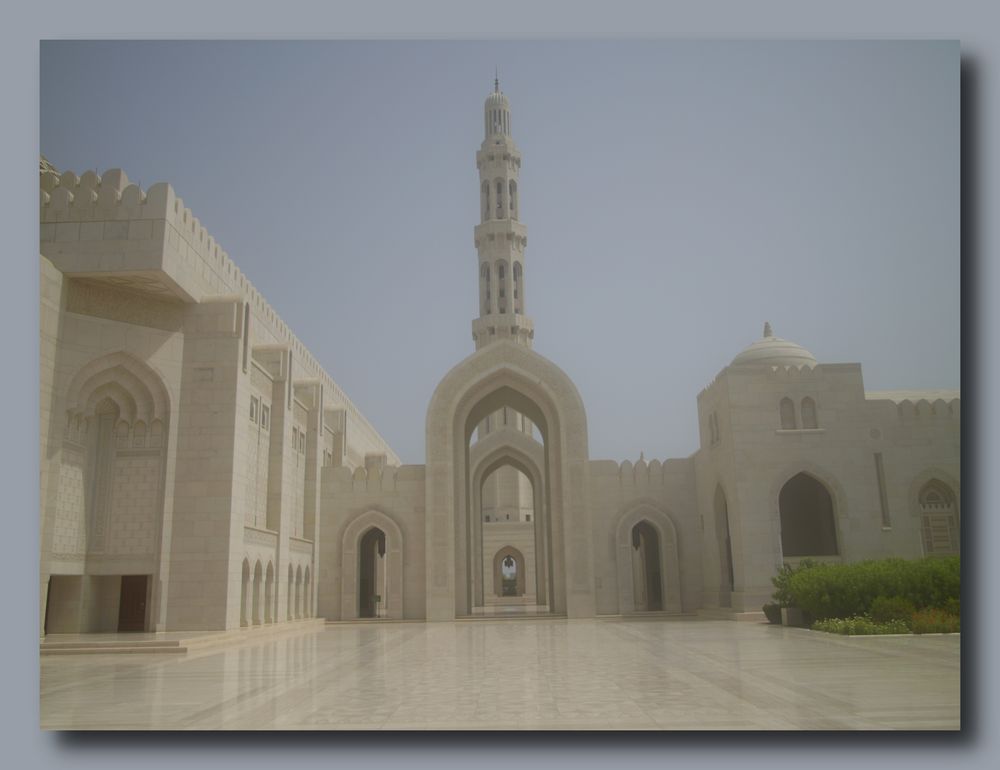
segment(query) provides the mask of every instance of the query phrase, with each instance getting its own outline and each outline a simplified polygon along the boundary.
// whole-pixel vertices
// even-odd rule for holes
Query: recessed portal
[[[636,611],[663,611],[662,595],[662,585],[659,538],[655,529],[649,522],[643,520],[634,526],[631,533],[632,549],[633,586],[635,606]]]
[[[824,485],[811,475],[799,473],[783,486],[779,495],[782,552],[784,557],[824,556],[838,554],[832,498]]]
[[[379,616],[385,600],[386,572],[386,540],[385,533],[377,527],[372,527],[361,538],[359,549],[359,617],[375,618]]]
[[[118,632],[141,632],[145,630],[148,575],[126,575],[121,577],[118,625]]]

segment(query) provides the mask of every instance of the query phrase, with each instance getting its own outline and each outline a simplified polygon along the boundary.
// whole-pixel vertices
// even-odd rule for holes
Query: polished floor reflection
[[[710,729],[738,730],[775,729],[958,729],[960,715],[959,636],[845,638],[751,622],[662,620],[476,620],[447,623],[374,623],[330,625],[316,631],[182,656],[165,654],[42,656],[41,661],[41,726],[50,729]]]

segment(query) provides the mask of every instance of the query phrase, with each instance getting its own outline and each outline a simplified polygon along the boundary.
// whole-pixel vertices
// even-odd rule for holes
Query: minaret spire
[[[499,339],[509,339],[530,346],[533,335],[533,325],[525,310],[525,261],[526,229],[519,219],[520,190],[519,179],[521,156],[511,136],[511,117],[509,99],[499,90],[498,67],[495,72],[494,91],[488,95],[484,105],[484,139],[476,157],[479,179],[481,222],[475,229],[475,242],[478,254],[479,316],[473,322],[473,337],[477,348]]]

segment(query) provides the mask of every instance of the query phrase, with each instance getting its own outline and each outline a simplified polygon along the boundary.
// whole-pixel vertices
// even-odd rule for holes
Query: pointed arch
[[[586,487],[587,472],[587,422],[582,400],[570,378],[558,366],[526,347],[502,338],[477,350],[453,368],[436,387],[427,411],[427,470],[426,495],[428,518],[425,532],[428,569],[426,577],[427,618],[435,621],[470,613],[472,560],[469,539],[472,495],[468,450],[470,436],[482,419],[505,406],[525,416],[541,433],[545,456],[544,478],[549,532],[553,602],[550,610],[574,617],[594,615],[595,607],[591,534]]]
[[[494,554],[493,561],[493,594],[498,597],[507,595],[522,596],[526,593],[526,563],[525,558],[519,549],[511,545],[505,545]],[[503,572],[509,560],[514,565],[515,577],[514,593],[505,593],[505,581]]]
[[[718,483],[714,494],[713,505],[715,517],[715,531],[720,563],[720,606],[730,606],[731,600],[731,594],[735,587],[735,576],[728,502],[722,484]]]
[[[362,539],[369,530],[376,528],[385,534],[385,582],[386,594],[382,602],[385,617],[399,619],[403,618],[403,532],[397,523],[385,512],[374,508],[366,511],[352,520],[345,529],[342,541],[341,576],[341,618],[347,620],[360,617],[359,587],[360,573],[360,551]]]
[[[131,400],[130,421],[140,416],[147,424],[156,419],[166,422],[171,410],[171,400],[162,376],[146,363],[123,351],[118,351],[94,359],[80,368],[71,379],[66,396],[66,409],[71,413],[86,414],[100,399],[91,398],[98,389],[113,384],[108,393],[127,393]]]
[[[637,606],[633,573],[633,534],[636,526],[644,523],[650,527],[657,537],[656,550],[659,566],[661,604],[663,611],[677,613],[682,611],[682,590],[680,578],[679,540],[676,527],[669,513],[653,501],[644,499],[632,501],[620,512],[614,534],[616,549],[619,613],[637,612]]]
[[[919,519],[920,544],[921,552],[927,556],[959,555],[961,550],[960,484],[958,480],[949,473],[939,468],[929,468],[917,475],[911,483],[911,514]]]
[[[829,488],[820,478],[806,471],[800,471],[783,483],[778,494],[778,508],[780,525],[781,551],[783,557],[835,556],[840,553],[834,497]]]

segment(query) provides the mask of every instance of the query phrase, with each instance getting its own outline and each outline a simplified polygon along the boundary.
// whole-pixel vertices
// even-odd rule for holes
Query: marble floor
[[[446,623],[376,623],[331,625],[295,636],[281,636],[193,654],[42,656],[41,661],[41,727],[48,729],[261,729],[355,730],[368,729],[490,729],[815,730],[958,729],[960,717],[959,636],[847,638],[756,623],[693,619],[614,619],[574,620],[542,619],[475,620]]]

